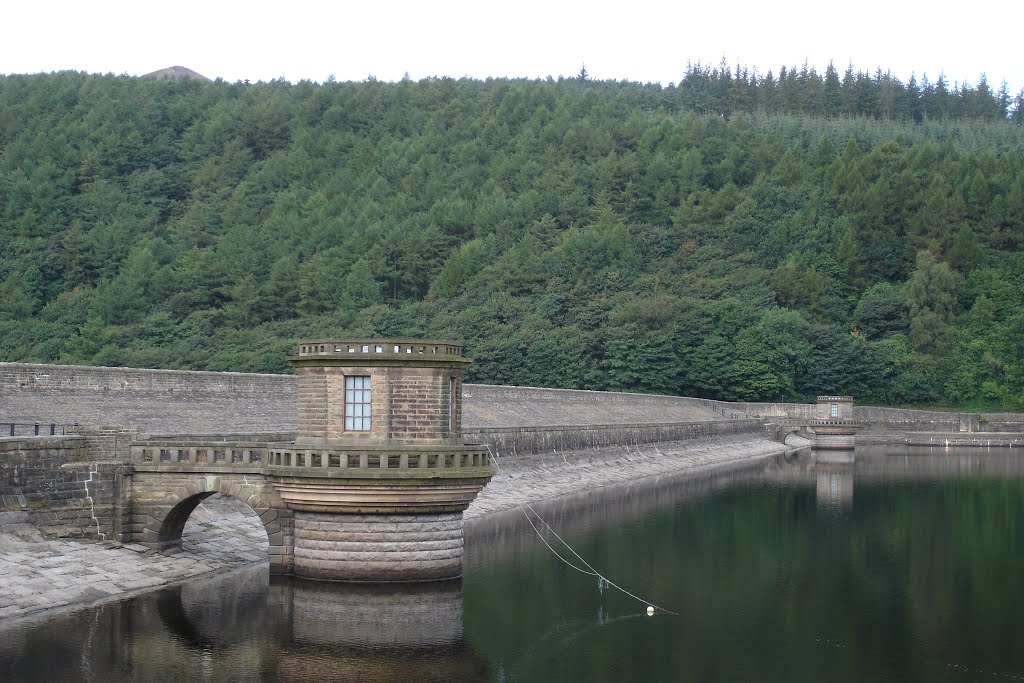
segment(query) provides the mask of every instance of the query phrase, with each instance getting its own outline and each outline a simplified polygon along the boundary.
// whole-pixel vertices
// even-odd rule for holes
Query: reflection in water
[[[855,465],[855,450],[812,450],[811,455],[816,478],[816,499],[819,508],[827,511],[840,512],[851,510],[853,504],[854,477]]]
[[[270,578],[266,564],[163,591],[151,596],[111,604],[53,619],[41,625],[23,624],[19,628],[0,630],[0,680],[134,680],[227,680],[482,681],[488,679],[486,664],[465,644],[462,621],[462,582],[369,587]]]
[[[498,528],[475,524],[468,531],[483,530],[487,544],[466,533],[472,569],[465,576],[466,634],[474,649],[508,680],[601,681],[644,680],[915,681],[978,680],[960,673],[986,671],[994,678],[1024,676],[1024,622],[1019,613],[1024,591],[1024,460],[1008,452],[857,449],[855,462],[821,462],[809,451],[762,460],[756,470],[731,471],[728,486],[668,478],[658,480],[653,490],[592,496],[586,505],[562,508],[558,502],[538,509],[576,551],[613,580],[681,615],[633,619],[638,603],[620,594],[596,589],[594,578],[574,572],[545,548],[528,525],[507,523]],[[513,623],[494,623],[494,614],[516,614]],[[840,514],[819,514],[831,498]],[[851,506],[854,481],[857,488],[856,506]]]
[[[469,680],[622,681],[626,680],[947,681],[1024,679],[1024,619],[1019,618],[1024,591],[1024,459],[1009,452],[859,449],[851,462],[804,451],[695,475],[666,477],[535,506],[578,552],[614,581],[680,614],[646,617],[645,606],[572,569],[549,553],[520,515],[488,518],[467,523],[467,570],[463,582],[374,587],[269,579],[265,565],[139,598],[36,622],[0,623],[0,681],[303,680]]]

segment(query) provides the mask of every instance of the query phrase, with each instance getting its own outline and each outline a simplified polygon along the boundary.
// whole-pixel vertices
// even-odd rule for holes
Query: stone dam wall
[[[857,443],[904,443],[907,432],[957,433],[964,432],[1024,432],[1024,413],[973,413],[890,408],[856,405],[853,418],[864,426],[857,432]],[[709,409],[732,415],[769,421],[807,421],[815,417],[816,404],[808,404],[736,402],[736,403],[702,400],[702,404]]]
[[[146,434],[204,434],[297,431],[297,381],[295,375],[275,375],[9,363],[0,363],[0,423],[7,422],[116,427]],[[681,397],[468,384],[464,386],[463,429],[612,424],[694,422],[722,419],[722,415],[704,406],[701,400]]]
[[[46,534],[116,538],[129,527],[127,493],[132,489],[128,446],[136,439],[268,442],[293,440],[297,430],[297,383],[294,375],[277,375],[0,363],[0,422],[58,424],[67,436],[0,438],[0,515],[28,515]],[[785,420],[806,421],[815,415],[815,404],[733,403],[681,397],[468,384],[464,386],[463,431],[466,441],[487,444],[503,457],[534,459],[561,453],[662,443],[729,443],[737,439],[764,440],[764,423]],[[979,414],[880,408],[857,406],[853,417],[867,426],[857,436],[858,443],[903,442],[908,432],[983,434],[1024,434],[1024,414]]]

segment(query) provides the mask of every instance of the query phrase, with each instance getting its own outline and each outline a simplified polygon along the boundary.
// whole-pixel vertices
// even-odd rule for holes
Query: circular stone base
[[[463,512],[419,515],[334,514],[296,511],[294,515],[294,575],[311,579],[371,583],[432,581],[456,578],[462,575],[463,539]]]
[[[849,450],[855,448],[855,434],[816,433],[814,437],[812,447],[815,449],[826,449]]]

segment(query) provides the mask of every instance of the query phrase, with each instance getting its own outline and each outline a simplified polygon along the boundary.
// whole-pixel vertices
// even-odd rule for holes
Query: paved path
[[[267,561],[267,536],[255,513],[241,501],[219,494],[208,499],[193,512],[183,533],[183,551],[175,554],[158,554],[139,545],[75,540],[46,540],[29,523],[0,525],[0,624],[52,609],[73,608],[180,583],[192,577],[227,571],[243,565]],[[517,507],[524,499],[533,502],[661,474],[710,466],[779,452],[786,447],[763,439],[742,436],[709,444],[696,441],[603,448],[541,456],[495,458],[499,472],[465,513],[469,519]]]

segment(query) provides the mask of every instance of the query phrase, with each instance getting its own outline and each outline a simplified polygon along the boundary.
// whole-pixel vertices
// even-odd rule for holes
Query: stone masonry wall
[[[226,472],[200,477],[188,472],[175,472],[172,467],[163,472],[156,468],[140,469],[133,473],[131,511],[130,539],[136,542],[156,546],[161,540],[160,531],[170,515],[185,509],[185,514],[179,517],[182,527],[189,514],[204,496],[221,493],[237,498],[251,507],[259,517],[266,531],[269,544],[268,552],[272,573],[290,574],[293,561],[293,512],[287,508],[274,486],[263,476],[250,477],[246,472]]]
[[[86,462],[87,444],[83,437],[35,437],[15,439],[0,439],[0,511],[27,511],[31,521],[46,534],[63,537],[78,536],[97,538],[118,538],[123,531],[128,513],[125,504],[128,488],[126,479],[127,468],[117,463],[102,463]]]
[[[710,440],[724,437],[744,434],[761,435],[763,431],[759,420],[746,419],[726,421],[657,424],[607,425],[594,425],[581,427],[469,428],[462,434],[467,442],[486,443],[503,456],[539,454],[613,446],[706,439]]]
[[[298,381],[298,433],[300,437],[317,439],[326,437],[328,425],[328,387],[327,368],[321,367],[298,367],[297,371]]]
[[[85,442],[85,448],[84,459],[95,461],[99,460],[110,461],[120,460],[125,462],[130,456],[130,444],[138,438],[137,430],[110,427],[106,428],[94,428],[81,426],[69,430],[74,434],[82,437]]]
[[[864,426],[857,432],[857,441],[861,443],[902,442],[907,432],[1011,432],[1024,431],[1024,415],[1017,413],[973,413],[891,408],[855,405],[853,418]],[[809,420],[816,417],[816,404],[760,403],[733,403],[704,400],[704,404],[724,414],[729,412],[765,420]]]
[[[447,397],[447,370],[432,368],[400,368],[389,372],[387,404],[390,408],[388,437],[398,439],[441,439],[447,437],[448,402]]]
[[[259,432],[296,432],[298,391],[295,376],[0,363],[0,421],[117,426],[152,434],[203,434]],[[535,427],[697,422],[745,417],[813,419],[816,408],[814,404],[733,403],[683,397],[467,384],[463,391],[463,427],[466,432],[487,428],[521,429]],[[856,406],[855,418],[871,425],[858,439],[901,437],[907,431],[958,431],[971,429],[1001,432],[1024,431],[1024,415],[1017,413],[969,414]]]
[[[296,426],[296,378],[290,375],[202,372],[11,363],[0,363],[0,422],[78,424],[83,426],[128,428],[151,434],[288,431],[294,433]]]

